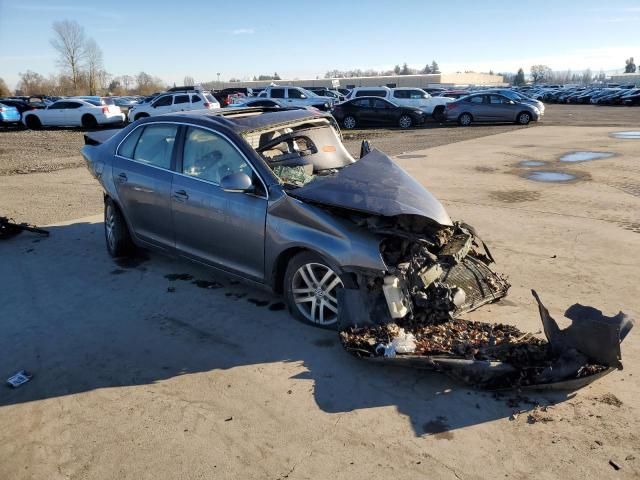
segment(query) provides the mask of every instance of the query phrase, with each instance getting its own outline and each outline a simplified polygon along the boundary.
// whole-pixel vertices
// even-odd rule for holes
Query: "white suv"
[[[365,96],[376,96],[387,99],[398,105],[406,107],[417,108],[423,111],[428,115],[432,115],[435,119],[440,121],[444,119],[445,104],[455,101],[455,99],[447,97],[432,97],[430,94],[419,88],[403,87],[394,88],[384,87],[357,87],[352,90],[348,97],[350,99]]]
[[[183,90],[179,91],[171,91],[160,95],[148,103],[134,105],[129,109],[128,116],[128,120],[132,122],[142,118],[168,113],[192,110],[220,108],[220,104],[210,93],[194,90]]]

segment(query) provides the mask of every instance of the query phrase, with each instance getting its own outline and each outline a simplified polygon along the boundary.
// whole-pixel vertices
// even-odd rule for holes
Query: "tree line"
[[[344,70],[338,70],[336,69],[325,72],[324,78],[341,78],[364,77],[389,76],[398,75],[431,74],[437,74],[441,73],[437,62],[434,59],[430,64],[426,64],[423,69],[418,69],[410,68],[406,62],[401,66],[397,63],[392,70],[382,70],[368,69],[364,70],[360,69]]]

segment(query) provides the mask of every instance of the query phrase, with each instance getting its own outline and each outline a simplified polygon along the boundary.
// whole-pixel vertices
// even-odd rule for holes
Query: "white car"
[[[303,107],[314,107],[320,110],[329,111],[335,102],[335,98],[322,96],[316,94],[300,87],[295,87],[269,86],[258,95],[258,98],[265,99],[275,99],[279,102],[285,102],[288,106]]]
[[[37,129],[43,126],[64,126],[68,127],[81,126],[85,128],[94,128],[100,125],[113,124],[120,124],[125,121],[125,117],[120,108],[114,105],[105,105],[99,100],[87,100],[75,98],[59,100],[42,109],[29,110],[24,113],[22,120],[26,127],[33,129]]]
[[[419,88],[403,87],[392,88],[386,87],[356,87],[349,94],[348,99],[351,99],[364,96],[375,96],[384,98],[400,106],[420,109],[425,113],[432,116],[437,120],[444,120],[445,105],[452,102],[456,99],[447,97],[434,97],[425,91]]]
[[[170,91],[160,95],[149,103],[137,104],[130,107],[128,114],[128,120],[131,122],[147,117],[168,113],[193,110],[208,109],[215,109],[220,108],[220,104],[211,94],[196,90],[187,90],[183,91]]]

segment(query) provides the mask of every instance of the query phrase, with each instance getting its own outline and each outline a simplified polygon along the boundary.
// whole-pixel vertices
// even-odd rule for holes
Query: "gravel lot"
[[[72,219],[100,213],[102,209],[102,197],[98,185],[86,172],[79,150],[83,144],[83,131],[79,129],[53,129],[36,131],[7,129],[0,132],[0,214],[31,223],[44,224]],[[423,127],[406,131],[395,129],[364,129],[344,132],[346,146],[354,155],[358,155],[361,141],[366,138],[377,148],[391,155],[400,155],[406,152],[449,144],[526,128],[535,128],[539,125],[610,126],[623,126],[637,123],[640,116],[640,109],[625,107],[612,107],[548,105],[543,122],[525,127],[507,124],[493,125],[474,125],[465,129],[453,124],[443,125],[430,122]]]

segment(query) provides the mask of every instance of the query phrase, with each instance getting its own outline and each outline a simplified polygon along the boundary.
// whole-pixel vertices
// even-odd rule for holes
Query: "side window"
[[[428,94],[425,93],[419,90],[409,90],[411,91],[407,91],[409,98],[414,99],[424,99],[428,98]]]
[[[178,95],[174,97],[174,104],[176,104],[189,103],[189,96],[187,95]]]
[[[143,131],[135,148],[133,158],[138,161],[161,168],[170,169],[171,165],[171,158],[178,126],[159,124],[155,125],[148,125]]]
[[[172,103],[172,97],[171,95],[167,95],[161,97],[154,102],[152,104],[153,107],[170,106]]]
[[[294,89],[290,88],[289,90],[288,88],[288,98],[295,98],[297,99],[303,98],[307,97],[303,95],[298,89]]]
[[[56,102],[52,104],[47,108],[49,109],[65,109],[67,108],[66,105],[68,102],[60,101],[62,102]]]
[[[233,173],[242,172],[252,177],[252,171],[243,155],[225,138],[213,132],[193,127],[189,127],[185,138],[182,173],[211,182],[218,185],[224,177]]]
[[[406,90],[395,90],[393,93],[393,97],[396,98],[405,99],[410,98],[409,94],[410,92]]]
[[[489,103],[492,104],[499,104],[508,103],[508,99],[504,97],[495,95],[490,95],[489,98]]]
[[[477,96],[475,96],[469,97],[468,101],[475,104],[482,104],[483,102],[483,98],[485,98],[481,95]]]
[[[370,99],[366,98],[367,99],[362,99],[353,101],[353,105],[358,106],[356,107],[366,108],[370,107]]]
[[[273,88],[275,89],[271,89],[271,97],[274,98],[284,98],[284,89],[282,88]]]
[[[192,104],[196,104],[197,103],[202,102],[202,98],[201,98],[197,95],[193,95],[192,94],[191,99]]]
[[[373,107],[375,108],[382,109],[391,108],[391,104],[390,104],[384,100],[380,99],[377,99],[373,100]]]
[[[81,103],[75,102],[66,102],[66,108],[69,109],[76,109],[81,107],[82,105]]]
[[[133,158],[135,148],[139,138],[144,129],[145,128],[137,128],[128,136],[120,146],[117,151],[117,155],[127,158]]]

